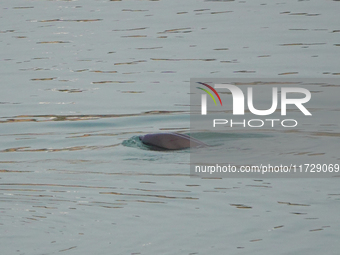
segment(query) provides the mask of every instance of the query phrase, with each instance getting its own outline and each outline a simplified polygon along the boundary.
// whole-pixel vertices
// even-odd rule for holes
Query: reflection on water
[[[153,115],[162,114],[160,115],[173,114],[182,113],[185,111],[147,111],[149,112],[145,112],[134,114],[107,114],[85,115],[21,115],[9,118],[4,117],[0,117],[0,118],[4,118],[4,120],[0,121],[0,123],[15,122],[28,122],[35,121],[33,122],[60,121],[72,121],[93,120],[103,118],[110,118],[127,117],[138,116],[149,115]]]
[[[152,151],[140,142],[139,135],[156,132],[153,126],[162,121],[165,130],[188,134],[210,145],[209,150],[224,150],[231,162],[237,163],[242,156],[247,159],[259,155],[258,148],[249,144],[268,146],[273,156],[281,157],[285,154],[293,154],[299,157],[316,155],[320,148],[307,146],[303,149],[274,146],[275,142],[282,140],[287,132],[243,132],[223,133],[199,132],[191,133],[183,127],[182,113],[165,113],[122,116],[74,116],[75,122],[70,115],[58,120],[46,120],[52,116],[40,117],[41,121],[2,123],[2,127],[11,126],[2,133],[0,179],[0,208],[2,215],[1,226],[6,229],[2,236],[6,238],[15,238],[21,242],[16,244],[16,250],[32,252],[37,249],[46,253],[105,249],[110,251],[112,244],[124,243],[127,237],[136,242],[133,247],[137,253],[148,249],[152,253],[161,247],[170,248],[159,240],[167,239],[172,244],[186,247],[180,239],[172,236],[185,234],[193,244],[204,239],[215,243],[216,235],[211,239],[205,232],[219,233],[217,248],[223,250],[222,240],[227,236],[234,244],[234,249],[255,249],[255,243],[271,248],[273,241],[277,246],[283,240],[295,243],[294,247],[309,247],[312,242],[328,242],[327,246],[337,239],[336,203],[339,199],[337,180],[327,179],[312,180],[220,179],[189,178],[189,150],[166,152]],[[301,130],[290,130],[288,134],[308,136],[314,139],[321,137],[337,137],[337,133],[327,132],[309,132]],[[160,236],[155,234],[159,225],[168,230]],[[100,247],[90,242],[99,235],[103,236],[98,242]],[[37,248],[33,244],[38,241],[45,244],[44,248]],[[190,250],[197,253],[205,247],[199,246]],[[149,118],[146,125],[139,122],[139,118]],[[301,236],[306,238],[303,243],[294,240]],[[196,236],[192,231],[193,227],[200,235]],[[123,245],[120,251],[129,250]],[[23,130],[21,125],[28,125]],[[131,228],[139,230],[131,232]],[[8,251],[14,250],[9,246]]]

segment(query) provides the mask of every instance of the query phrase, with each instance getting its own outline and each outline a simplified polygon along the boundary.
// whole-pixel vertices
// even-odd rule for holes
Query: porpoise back
[[[192,147],[204,147],[208,146],[204,143],[198,140],[187,135],[176,133],[157,133],[153,134],[149,134],[142,136],[139,137],[142,142],[146,145],[153,147],[154,149],[169,150],[175,150],[186,149]]]

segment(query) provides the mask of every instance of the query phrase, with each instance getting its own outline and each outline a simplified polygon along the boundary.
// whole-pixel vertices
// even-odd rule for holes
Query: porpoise
[[[149,146],[153,149],[160,150],[177,150],[190,148],[190,146],[195,148],[200,147],[204,147],[208,146],[204,143],[198,140],[187,135],[176,133],[157,133],[153,134],[147,134],[139,137],[143,144]]]

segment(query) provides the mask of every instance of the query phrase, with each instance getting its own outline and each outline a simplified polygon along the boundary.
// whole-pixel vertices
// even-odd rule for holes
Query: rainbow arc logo
[[[218,98],[221,105],[222,107],[222,102],[220,97],[217,91],[211,86],[207,84],[200,82],[196,82],[198,83],[205,86],[211,90],[217,97]],[[202,90],[206,92],[213,100],[215,104],[216,105],[217,105],[216,101],[213,95],[209,90],[199,87],[197,87],[197,88]]]

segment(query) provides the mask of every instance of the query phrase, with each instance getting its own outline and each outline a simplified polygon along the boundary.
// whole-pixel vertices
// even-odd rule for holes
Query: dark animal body
[[[176,133],[157,133],[153,134],[149,134],[142,136],[139,137],[143,144],[149,146],[153,149],[160,150],[178,150],[190,148],[206,147],[207,145],[204,143],[198,140],[187,135]]]

